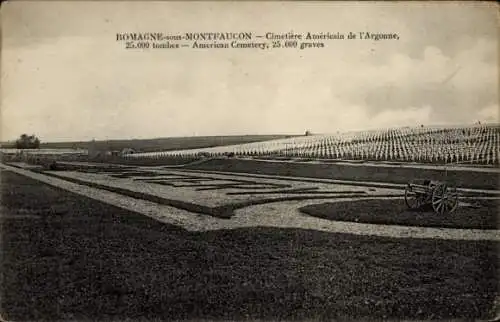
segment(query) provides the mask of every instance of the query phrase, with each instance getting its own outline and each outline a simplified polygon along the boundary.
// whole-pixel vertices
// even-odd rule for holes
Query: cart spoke
[[[440,210],[443,204],[442,205],[441,200],[439,200],[439,204],[437,204],[436,209],[437,212],[440,212]]]
[[[405,190],[405,201],[407,205],[410,209],[418,209],[420,206],[422,202],[421,201],[421,197],[422,197],[420,193],[414,191],[412,186],[408,185]]]
[[[443,214],[447,212],[447,203],[445,202],[442,203],[441,214]]]

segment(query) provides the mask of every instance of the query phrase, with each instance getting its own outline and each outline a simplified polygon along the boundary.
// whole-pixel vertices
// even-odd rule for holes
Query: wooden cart
[[[405,202],[410,209],[418,209],[426,205],[431,205],[436,214],[446,214],[454,212],[458,206],[458,193],[455,186],[446,182],[429,180],[425,179],[418,180],[415,180],[407,184],[405,191]]]

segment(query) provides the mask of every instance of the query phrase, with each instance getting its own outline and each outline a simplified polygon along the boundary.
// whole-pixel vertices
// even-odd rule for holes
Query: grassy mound
[[[364,223],[397,225],[427,227],[454,228],[483,229],[495,229],[499,228],[498,221],[498,211],[499,201],[491,200],[481,200],[478,208],[466,207],[458,207],[454,213],[443,215],[439,215],[433,212],[432,207],[428,207],[417,210],[410,210],[405,204],[404,199],[399,200],[363,200],[351,202],[342,202],[324,203],[305,206],[300,209],[303,213],[316,217],[332,220]]]

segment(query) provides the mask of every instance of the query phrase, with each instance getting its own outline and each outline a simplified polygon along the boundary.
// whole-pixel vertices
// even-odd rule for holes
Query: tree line
[[[36,149],[40,148],[40,142],[39,138],[34,135],[35,134],[31,135],[23,134],[16,140],[15,145],[17,149]]]

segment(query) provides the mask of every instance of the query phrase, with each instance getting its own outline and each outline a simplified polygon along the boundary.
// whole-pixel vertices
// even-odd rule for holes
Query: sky
[[[479,120],[483,122],[499,122],[498,71],[498,9],[494,3],[402,3],[278,2],[93,2],[20,1],[4,4],[1,9],[2,29],[0,136],[1,141],[16,139],[21,133],[35,134],[44,142],[101,139],[118,139],[205,135],[272,134],[299,134],[309,130],[315,133],[334,133],[338,131],[438,124],[471,124]],[[190,32],[251,32],[256,35],[287,33],[354,32],[397,33],[400,40],[324,40],[324,48],[292,49],[197,49],[188,47],[177,49],[125,49],[125,43],[116,41],[116,33],[161,32],[174,35]]]

